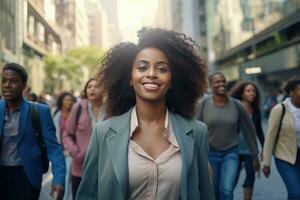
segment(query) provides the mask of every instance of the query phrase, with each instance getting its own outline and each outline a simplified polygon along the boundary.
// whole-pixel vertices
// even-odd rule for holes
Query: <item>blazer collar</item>
[[[18,132],[19,133],[18,142],[19,142],[24,134],[25,127],[27,122],[27,118],[29,110],[29,105],[27,101],[23,99],[20,105],[20,116]],[[6,106],[6,100],[2,100],[0,104],[0,111],[1,109],[0,116],[0,125],[1,129],[0,136],[3,132],[4,125],[4,121]]]
[[[111,158],[114,171],[115,171],[116,177],[122,189],[124,197],[127,198],[128,192],[128,186],[129,182],[128,175],[128,149],[130,130],[130,121],[132,109],[124,114],[117,117],[111,119],[110,128],[111,133],[106,139],[108,147],[108,153],[110,158]],[[186,199],[187,195],[187,177],[193,161],[194,145],[194,139],[190,136],[193,131],[193,127],[190,121],[174,113],[170,112],[170,117],[172,121],[172,124],[175,135],[180,147],[180,149],[182,160],[181,185],[181,199]]]

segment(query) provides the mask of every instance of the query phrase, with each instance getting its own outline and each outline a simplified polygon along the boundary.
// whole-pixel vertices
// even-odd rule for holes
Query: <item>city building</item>
[[[61,50],[61,41],[57,27],[55,25],[54,17],[55,9],[53,0],[4,0],[0,2],[0,57],[0,67],[9,62],[15,62],[25,66],[29,75],[28,84],[32,89],[33,92],[40,94],[44,89],[46,83],[44,81],[45,74],[43,62],[44,56],[50,52],[55,52],[59,53]]]
[[[300,64],[299,60],[300,52],[300,0],[290,0],[286,1],[278,0],[215,0],[213,1],[206,1],[208,40],[208,52],[210,64],[213,70],[220,70],[224,72],[228,80],[231,84],[238,80],[242,79],[255,81],[261,89],[263,94],[270,92],[275,92],[290,78],[300,73]]]
[[[19,19],[21,19],[23,15],[23,0],[0,0],[0,25],[1,23],[0,30],[0,69],[6,62],[13,62],[22,63],[23,34],[23,21]]]
[[[87,0],[85,4],[86,14],[87,12],[89,23],[89,32],[90,32],[89,36],[89,41],[90,45],[92,45],[96,46],[105,50],[109,48],[110,48],[108,40],[108,34],[109,36],[108,27],[108,19],[106,11],[101,7],[100,1],[96,0]]]
[[[198,43],[200,48],[199,50],[201,54],[205,61],[207,60],[207,46],[206,15],[206,11],[205,0],[160,0],[158,6],[155,19],[153,23],[153,26],[185,33],[189,37],[190,37]]]
[[[107,20],[108,18],[107,25],[108,23],[107,32],[107,46],[110,47],[121,41],[121,34],[119,26],[118,17],[118,12],[117,8],[118,8],[117,4],[117,0],[100,0],[100,1],[102,8],[106,11],[107,15]]]
[[[61,40],[58,28],[56,27],[54,18],[55,14],[54,0],[25,0],[23,6],[23,21],[21,20],[24,24],[23,29],[23,64],[27,69],[28,73],[30,74],[28,84],[32,89],[32,91],[38,94],[42,93],[44,91],[46,83],[44,82],[45,78],[45,72],[43,58],[49,53],[61,53]]]
[[[75,47],[79,47],[86,46],[90,44],[90,40],[89,23],[87,14],[85,10],[84,2],[80,0],[55,0],[56,14],[56,22],[59,28],[63,42],[63,53],[67,50]]]

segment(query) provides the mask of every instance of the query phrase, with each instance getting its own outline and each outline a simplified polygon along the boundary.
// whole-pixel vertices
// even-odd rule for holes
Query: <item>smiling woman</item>
[[[107,113],[111,118],[95,127],[84,166],[83,178],[78,193],[77,199],[155,199],[159,200],[168,199],[199,199],[208,200],[215,199],[209,174],[207,138],[207,130],[205,124],[193,119],[195,112],[195,104],[203,92],[205,84],[205,70],[200,58],[197,54],[195,42],[183,35],[175,32],[158,29],[143,29],[139,34],[139,41],[137,45],[132,43],[122,43],[114,47],[104,56],[99,76],[103,82],[107,98]]]

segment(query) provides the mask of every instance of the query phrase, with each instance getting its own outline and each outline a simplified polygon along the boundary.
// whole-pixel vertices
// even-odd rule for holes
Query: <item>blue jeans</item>
[[[214,152],[212,151],[210,155],[210,162],[213,172],[213,183],[216,199],[217,200],[232,200],[233,198],[233,193],[235,185],[236,178],[238,170],[239,159],[238,150],[237,148],[233,148],[226,151]]]
[[[275,162],[278,170],[285,184],[288,194],[288,199],[291,200],[300,200],[300,149],[298,149],[296,163],[293,165],[280,159],[276,158],[275,157]]]

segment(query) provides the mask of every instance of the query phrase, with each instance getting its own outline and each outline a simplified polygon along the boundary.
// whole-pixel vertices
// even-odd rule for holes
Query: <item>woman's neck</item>
[[[253,110],[253,108],[251,102],[243,100],[242,101],[242,102],[248,114],[252,114]]]
[[[98,99],[96,100],[89,100],[89,101],[93,108],[100,108],[102,103],[102,101]]]
[[[68,114],[69,113],[71,109],[63,107],[62,107],[60,111],[62,114]]]
[[[139,123],[151,125],[164,124],[165,119],[166,115],[167,107],[165,104],[159,103],[157,104],[153,103],[149,103],[141,102],[137,101],[136,106],[137,118],[138,116]]]
[[[213,96],[213,100],[216,106],[225,106],[223,105],[227,104],[228,100],[228,96],[226,95],[218,95],[214,94]]]

